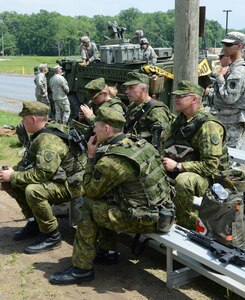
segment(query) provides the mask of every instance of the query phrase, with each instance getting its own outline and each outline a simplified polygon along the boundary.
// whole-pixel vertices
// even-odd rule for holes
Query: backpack
[[[224,201],[219,200],[210,187],[206,192],[203,198],[202,203],[199,209],[198,217],[196,223],[196,231],[203,234],[213,238],[213,239],[226,245],[230,245],[238,247],[245,249],[245,223],[244,210],[245,192],[239,192],[235,189],[225,187],[225,190],[228,191],[228,198]]]

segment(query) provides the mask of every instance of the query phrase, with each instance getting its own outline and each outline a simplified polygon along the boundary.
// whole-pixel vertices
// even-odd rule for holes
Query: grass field
[[[13,166],[15,164],[21,159],[19,153],[22,147],[18,139],[17,135],[12,135],[14,136],[0,136],[0,166],[5,165]],[[17,114],[0,111],[0,127],[1,127],[6,124],[9,125],[13,125],[15,126],[20,122],[21,118]]]
[[[29,75],[33,75],[34,73],[33,67],[37,66],[42,63],[46,63],[49,67],[53,67],[57,64],[56,60],[61,58],[54,56],[53,57],[47,56],[6,56],[4,57],[0,57],[0,73],[16,74]],[[71,58],[76,59],[79,57],[68,57]]]

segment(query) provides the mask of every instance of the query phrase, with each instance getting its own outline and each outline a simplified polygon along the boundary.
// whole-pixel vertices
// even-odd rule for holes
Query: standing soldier
[[[47,72],[48,71],[47,66],[46,64],[40,64],[38,67],[39,71],[36,76],[34,80],[35,86],[36,84],[35,94],[37,101],[41,102],[49,106],[50,104],[48,97],[47,84],[47,80],[45,75]]]
[[[224,55],[230,57],[231,63],[228,68],[223,68],[216,79],[213,100],[212,113],[215,113],[219,119],[225,126],[227,130],[227,145],[230,147],[245,150],[245,77],[245,63],[241,53],[245,43],[245,34],[238,32],[231,32],[222,40],[224,51]]]
[[[54,102],[55,108],[55,120],[59,123],[61,123],[65,125],[67,124],[69,119],[71,110],[70,109],[70,103],[67,95],[69,92],[69,88],[68,84],[66,80],[62,75],[62,67],[58,65],[54,67],[54,69],[55,75],[52,76],[49,83],[52,93],[52,97]]]

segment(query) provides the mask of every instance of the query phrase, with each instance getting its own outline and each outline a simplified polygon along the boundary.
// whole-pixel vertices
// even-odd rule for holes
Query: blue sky
[[[85,15],[91,17],[95,15],[99,15],[112,16],[116,15],[121,11],[133,7],[138,9],[142,12],[148,12],[161,11],[165,12],[170,9],[174,9],[175,4],[175,0],[150,0],[152,1],[144,0],[94,0],[90,1],[84,0],[73,0],[69,1],[65,0],[43,0],[39,1],[33,0],[1,0],[0,12],[5,11],[15,11],[18,13],[24,13],[29,14],[38,12],[42,9],[49,11],[49,12],[54,11],[58,12],[63,15],[77,16],[78,15]],[[199,0],[200,6],[206,6],[206,18],[210,20],[217,20],[225,29],[226,23],[226,13],[222,10],[233,10],[228,15],[228,28],[241,29],[245,28],[244,16],[245,8],[245,0]]]

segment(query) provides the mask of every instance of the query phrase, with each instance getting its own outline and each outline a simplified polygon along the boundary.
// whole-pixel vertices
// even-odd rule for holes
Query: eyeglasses
[[[194,94],[184,94],[180,95],[175,95],[174,94],[175,98],[179,99],[191,96],[194,96]]]
[[[224,43],[222,44],[226,47],[231,47],[235,45],[239,45],[235,43]]]

